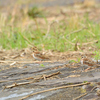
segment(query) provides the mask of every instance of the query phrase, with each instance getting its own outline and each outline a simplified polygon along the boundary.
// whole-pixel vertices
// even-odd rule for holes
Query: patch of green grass
[[[95,60],[99,60],[100,58],[100,52],[98,51],[96,51],[94,52],[95,56],[94,55]]]
[[[9,19],[4,19],[2,20],[0,15],[0,23],[2,22],[2,24],[0,24],[0,44],[4,49],[11,49],[16,48],[20,49],[24,48],[31,45],[30,44],[30,43],[33,44],[38,48],[41,50],[43,49],[42,45],[44,45],[44,47],[46,50],[50,49],[52,50],[64,52],[65,51],[71,50],[73,51],[75,47],[75,43],[80,43],[79,48],[81,48],[83,43],[91,42],[95,40],[98,40],[98,43],[93,43],[87,46],[94,46],[98,48],[99,50],[100,46],[100,33],[99,28],[100,30],[100,24],[93,23],[93,22],[88,19],[88,15],[84,16],[83,17],[83,18],[78,17],[78,16],[79,15],[70,17],[67,19],[63,19],[61,20],[57,23],[52,24],[49,31],[47,36],[46,36],[49,23],[47,20],[47,18],[42,18],[42,19],[45,23],[46,24],[42,24],[37,21],[40,19],[33,18],[33,19],[27,16],[27,14],[25,17],[25,15],[18,19],[18,18],[14,20],[13,25],[12,23],[12,19],[15,17],[10,15],[10,19],[9,16],[8,17]],[[35,17],[40,13],[37,9],[38,8],[35,8],[28,12],[30,16]],[[24,24],[28,19],[28,23],[29,22],[33,24]],[[83,29],[83,24],[86,28],[87,26],[87,29]],[[29,43],[25,38],[23,37],[25,37],[31,42]],[[79,30],[81,29],[82,29],[82,30],[78,32],[73,32]],[[33,12],[34,10],[34,14]],[[15,16],[16,18],[16,15]],[[24,26],[25,25],[27,26]],[[71,33],[73,34],[70,34]]]
[[[76,63],[78,62],[74,60],[70,60],[69,63]]]
[[[42,64],[40,64],[41,67],[46,67]]]

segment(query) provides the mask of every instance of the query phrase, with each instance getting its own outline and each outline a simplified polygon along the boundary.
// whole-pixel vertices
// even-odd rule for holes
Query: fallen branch
[[[27,82],[19,83],[15,83],[11,85],[7,86],[6,86],[2,89],[4,90],[8,88],[12,88],[17,86],[24,85],[32,83],[32,80],[31,82]]]
[[[33,77],[25,78],[24,80],[27,80],[31,78],[31,79],[35,79],[29,82],[23,82],[23,83],[14,83],[15,84],[9,85],[4,87],[4,89],[3,90],[8,88],[12,88],[17,86],[20,86],[20,85],[26,85],[26,84],[29,84],[34,82],[40,80],[40,79],[44,79],[43,74],[42,77],[39,77],[39,78],[32,78]],[[45,78],[48,78],[60,74],[59,70],[58,72],[49,75],[45,75]],[[23,79],[22,79],[23,80]]]
[[[84,93],[86,94],[83,94],[79,96],[72,100],[76,100],[88,94],[89,93]]]
[[[37,63],[41,61],[28,61],[27,60],[25,61],[26,60],[22,61],[18,61],[16,60],[10,61],[12,60],[5,60],[7,61],[0,60],[0,63],[14,63],[12,62],[21,63]],[[43,62],[53,62],[51,61],[42,61]]]
[[[36,78],[30,77],[23,79],[19,79],[22,80],[27,80],[32,79],[37,80],[44,79],[44,75],[40,76],[42,77]],[[58,72],[48,75],[45,75],[45,78],[47,78],[60,74],[59,70]],[[18,80],[17,79],[17,81],[18,81]]]
[[[20,55],[20,54],[16,55],[11,58],[14,59],[21,56]]]
[[[31,96],[42,93],[55,90],[60,89],[72,87],[80,86],[90,84],[90,82],[88,82],[86,83],[77,84],[71,85],[63,86],[55,88],[53,88],[46,90],[41,91],[34,93],[33,93],[22,98],[19,100],[23,100]]]

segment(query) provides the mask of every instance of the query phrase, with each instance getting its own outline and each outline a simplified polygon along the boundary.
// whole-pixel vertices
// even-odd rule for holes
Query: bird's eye
[[[82,58],[84,58],[83,55]]]

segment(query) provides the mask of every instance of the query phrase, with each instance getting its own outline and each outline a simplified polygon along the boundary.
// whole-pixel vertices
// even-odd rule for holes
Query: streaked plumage
[[[50,59],[46,57],[42,54],[40,52],[34,51],[32,55],[35,60],[41,60],[39,61],[48,60]]]

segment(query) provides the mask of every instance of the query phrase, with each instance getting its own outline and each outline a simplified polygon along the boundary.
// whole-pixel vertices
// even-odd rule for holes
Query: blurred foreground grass
[[[41,8],[32,8],[30,11],[28,8],[22,9],[18,9],[18,6],[16,6],[10,13],[8,10],[8,13],[0,13],[0,44],[1,48],[6,49],[12,49],[16,48],[20,49],[32,46],[32,45],[37,47],[37,48],[41,50],[44,49],[48,50],[48,49],[57,51],[61,51],[61,52],[69,50],[84,50],[84,48],[89,48],[87,49],[93,51],[93,48],[99,49],[100,47],[100,23],[98,23],[93,20],[91,20],[92,14],[90,17],[91,12],[100,9],[100,8],[77,8],[73,7],[64,8],[64,10],[61,8],[54,8],[53,13],[50,13],[51,9]],[[80,11],[82,12],[77,12]],[[95,20],[95,15],[94,18]]]

